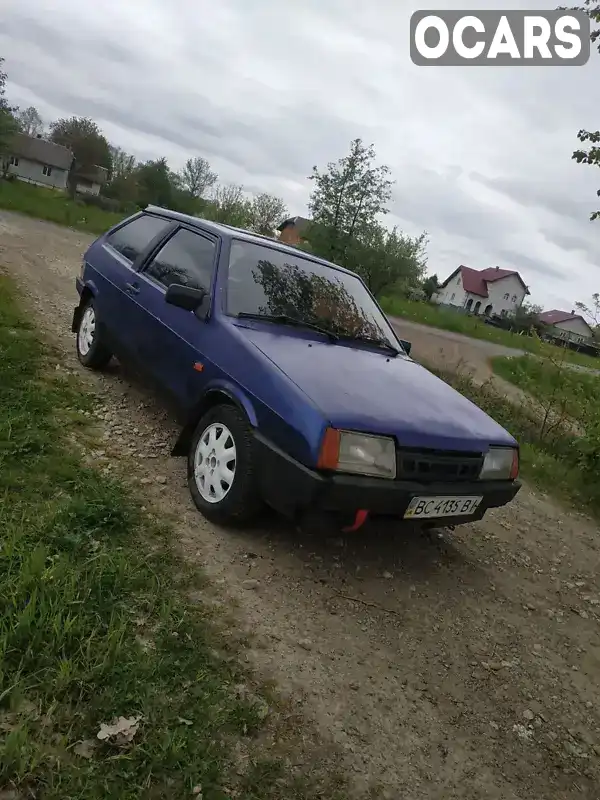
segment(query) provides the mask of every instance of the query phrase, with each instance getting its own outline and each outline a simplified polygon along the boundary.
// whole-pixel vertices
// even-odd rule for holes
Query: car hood
[[[311,340],[284,332],[272,331],[239,325],[240,332],[292,381],[321,411],[333,427],[395,436],[401,446],[485,452],[490,445],[514,446],[516,442],[499,424],[450,386],[408,357],[391,357],[381,351]]]

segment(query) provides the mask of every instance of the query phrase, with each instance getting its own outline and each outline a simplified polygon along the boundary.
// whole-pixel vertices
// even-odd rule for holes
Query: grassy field
[[[188,600],[191,590],[203,587],[202,578],[179,562],[169,547],[170,537],[146,516],[122,484],[85,465],[68,441],[93,442],[86,413],[94,401],[73,378],[60,378],[37,335],[17,304],[11,282],[0,276],[0,797],[91,800],[193,797],[209,800],[228,800],[233,797],[247,800],[344,796],[329,786],[322,794],[285,774],[277,760],[258,761],[251,757],[244,775],[236,774],[229,760],[236,745],[252,755],[253,738],[265,724],[273,724],[274,700],[254,689],[242,700],[234,687],[242,683],[252,689],[251,678],[240,670],[235,649],[220,634],[221,621],[210,610]],[[97,736],[102,726],[121,716],[129,720],[125,732],[102,742]]]
[[[127,214],[115,213],[71,200],[65,193],[56,190],[48,189],[19,181],[12,181],[0,180],[0,207],[9,210],[97,234],[101,233],[124,218]]]
[[[537,401],[536,405],[525,402],[517,404],[515,400],[500,396],[496,387],[490,384],[478,385],[466,374],[441,374],[443,378],[481,407],[515,436],[521,446],[521,470],[524,478],[542,490],[600,519],[600,410],[596,399],[600,394],[600,378],[569,368],[564,362],[548,362],[532,356],[493,359],[493,370],[502,377],[520,387]]]
[[[552,354],[563,353],[563,349],[542,342],[529,336],[516,334],[484,323],[479,318],[428,303],[415,301],[400,297],[382,299],[382,306],[387,314],[478,339],[486,340],[500,345],[529,352]],[[565,358],[570,362],[593,368],[600,369],[600,359],[565,349]]]
[[[569,415],[574,419],[583,422],[587,421],[591,414],[595,413],[595,407],[600,397],[600,375],[590,374],[583,371],[568,369],[560,360],[552,362],[528,356],[518,358],[500,357],[492,360],[492,368],[496,374],[527,392],[543,403],[555,403],[562,399],[568,404]]]

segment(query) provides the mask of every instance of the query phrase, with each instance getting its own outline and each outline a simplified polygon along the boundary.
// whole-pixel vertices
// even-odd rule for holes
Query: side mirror
[[[208,293],[203,289],[176,284],[171,284],[167,289],[165,296],[165,302],[191,312],[193,312],[197,310]]]
[[[404,340],[401,339],[400,342],[407,355],[410,355],[412,344],[411,342]]]

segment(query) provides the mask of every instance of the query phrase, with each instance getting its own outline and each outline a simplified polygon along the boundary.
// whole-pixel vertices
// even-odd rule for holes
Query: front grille
[[[464,482],[477,480],[483,464],[483,455],[476,453],[453,452],[430,450],[409,450],[399,449],[398,454],[398,462],[397,477],[401,480],[410,480],[422,483],[447,482]]]

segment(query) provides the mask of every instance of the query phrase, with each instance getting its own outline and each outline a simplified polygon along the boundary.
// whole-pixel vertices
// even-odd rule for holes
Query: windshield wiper
[[[262,320],[279,324],[305,328],[315,331],[324,335],[332,342],[337,342],[340,337],[331,331],[310,322],[304,321],[284,314],[278,315],[268,315],[250,312],[241,312],[236,315],[238,318]]]
[[[391,353],[395,356],[400,355],[402,351],[397,348],[387,340],[365,336],[349,334],[339,334],[339,339],[346,341],[354,341],[367,343],[381,348]]]

